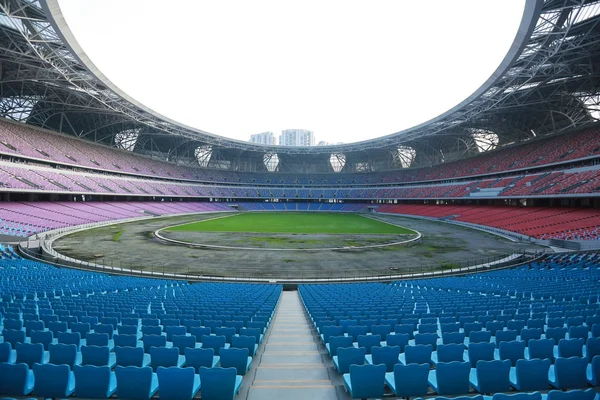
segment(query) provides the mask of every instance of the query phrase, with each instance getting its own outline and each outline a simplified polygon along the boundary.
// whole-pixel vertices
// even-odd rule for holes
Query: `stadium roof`
[[[287,157],[319,160],[332,154],[355,155],[356,161],[382,159],[387,168],[393,167],[393,155],[399,148],[412,148],[416,152],[412,165],[427,165],[476,154],[481,148],[481,142],[489,141],[490,148],[579,127],[596,121],[599,112],[600,14],[600,1],[580,0],[527,0],[522,20],[513,44],[498,69],[475,93],[451,110],[418,126],[372,140],[333,146],[299,147],[265,146],[226,138],[183,125],[158,114],[124,94],[96,68],[79,46],[65,22],[56,0],[0,0],[0,116],[114,146],[124,137],[134,137],[134,150],[141,153],[164,155],[164,159],[175,161],[180,157],[188,157],[203,146],[219,152],[224,159],[247,157],[259,160],[266,154],[277,153],[280,159]]]

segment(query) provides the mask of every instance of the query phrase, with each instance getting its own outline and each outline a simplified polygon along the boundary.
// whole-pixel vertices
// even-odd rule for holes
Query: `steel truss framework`
[[[334,172],[330,159],[345,159],[342,172],[366,171],[430,165],[474,155],[484,150],[580,127],[596,121],[600,114],[600,0],[527,0],[523,17],[515,42],[499,68],[476,93],[448,112],[422,125],[377,139],[335,146],[297,147],[264,146],[225,138],[179,124],[155,113],[124,94],[102,75],[79,47],[65,23],[56,0],[0,0],[0,116],[76,136],[99,143],[123,148],[169,161],[219,168],[250,171],[268,171],[265,162],[277,154],[276,171],[295,172]]]

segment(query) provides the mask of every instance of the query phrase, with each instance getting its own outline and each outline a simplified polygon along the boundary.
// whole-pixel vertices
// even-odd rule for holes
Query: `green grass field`
[[[170,231],[219,232],[277,233],[312,234],[416,234],[411,230],[354,214],[319,213],[269,212],[267,213],[246,213],[222,218],[218,218],[176,226],[166,229]]]

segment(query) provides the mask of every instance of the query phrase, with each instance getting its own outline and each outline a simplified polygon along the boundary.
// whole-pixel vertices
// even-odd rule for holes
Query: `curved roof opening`
[[[348,143],[384,136],[424,122],[448,110],[469,96],[489,78],[505,56],[515,37],[524,10],[525,0],[467,0],[427,2],[401,2],[390,0],[367,3],[351,0],[284,2],[273,0],[210,2],[186,1],[175,7],[167,2],[155,0],[85,0],[59,0],[62,13],[81,47],[103,74],[128,95],[162,115],[205,131],[239,140],[248,140],[251,134],[268,131],[277,133],[286,128],[301,126],[313,131],[317,142]]]

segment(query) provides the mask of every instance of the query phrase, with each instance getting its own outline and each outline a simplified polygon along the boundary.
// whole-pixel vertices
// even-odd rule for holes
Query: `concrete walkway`
[[[331,370],[326,352],[306,315],[297,291],[283,291],[278,308],[270,325],[269,334],[265,339],[264,349],[248,392],[247,400],[278,400],[282,399],[291,400],[301,399],[324,400],[338,399],[338,394],[347,399],[337,382],[332,382],[329,374]]]

